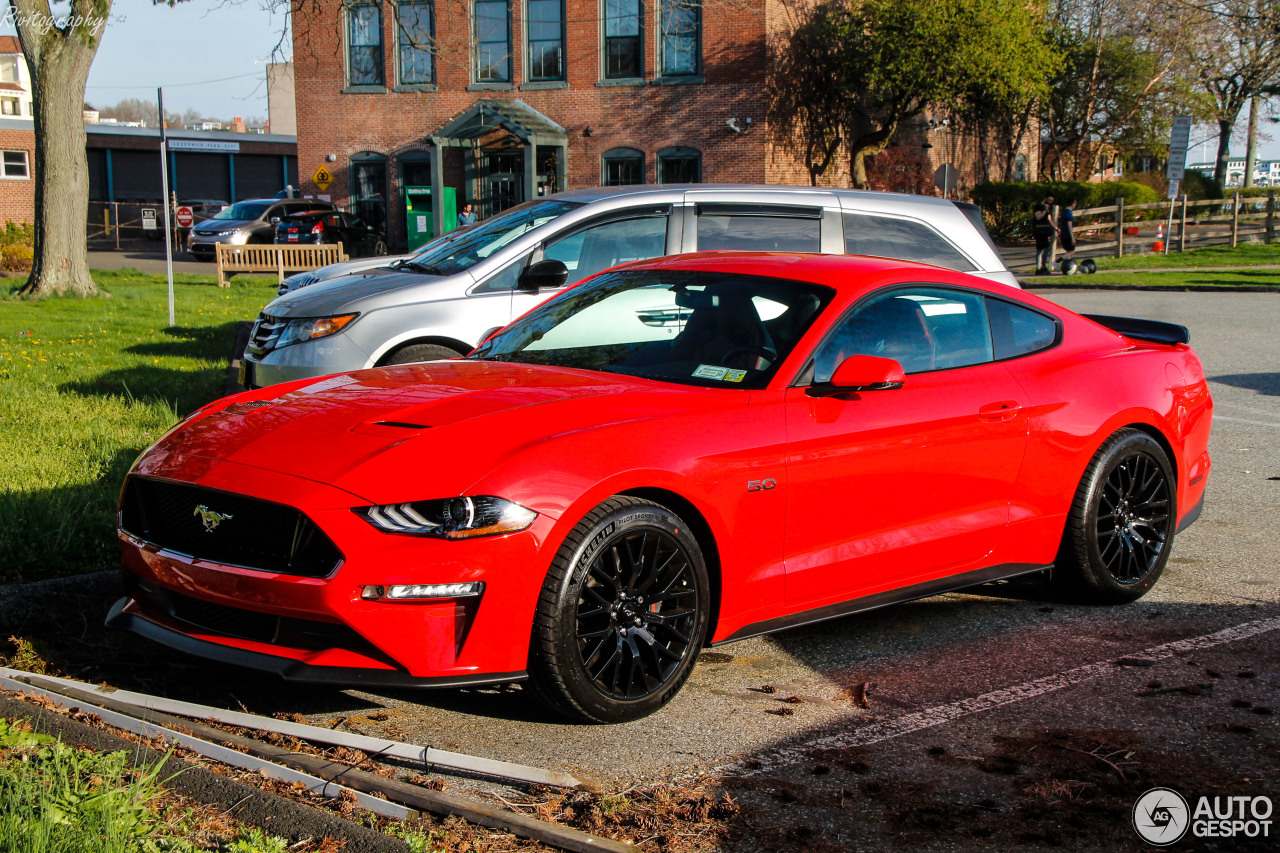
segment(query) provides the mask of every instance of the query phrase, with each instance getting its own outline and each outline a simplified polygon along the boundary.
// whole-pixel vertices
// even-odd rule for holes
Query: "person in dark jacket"
[[[1052,244],[1057,231],[1052,219],[1049,206],[1045,203],[1039,203],[1032,209],[1031,232],[1035,242],[1036,250],[1036,270],[1035,275],[1051,275],[1050,267],[1053,262],[1053,251]]]
[[[1069,200],[1060,208],[1057,226],[1060,243],[1064,253],[1061,259],[1062,263],[1062,270],[1064,274],[1071,274],[1076,271],[1077,265],[1074,260],[1074,256],[1077,246],[1074,231],[1074,208],[1076,204],[1076,200]]]

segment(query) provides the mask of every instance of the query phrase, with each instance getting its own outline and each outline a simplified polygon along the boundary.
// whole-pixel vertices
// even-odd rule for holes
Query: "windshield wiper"
[[[393,265],[395,269],[408,269],[426,274],[442,276],[447,274],[439,268],[433,265],[420,263],[410,260],[402,260]]]

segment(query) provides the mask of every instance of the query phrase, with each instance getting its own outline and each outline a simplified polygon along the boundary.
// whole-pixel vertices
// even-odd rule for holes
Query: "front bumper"
[[[541,516],[529,530],[505,536],[459,542],[381,533],[350,510],[367,502],[327,485],[222,461],[196,483],[300,508],[337,544],[345,559],[327,578],[307,577],[216,563],[166,549],[120,531],[125,594],[107,622],[192,654],[274,672],[293,680],[382,685],[496,683],[520,679],[525,671],[532,621],[542,581],[540,543],[554,522]],[[365,585],[484,581],[482,598],[412,602],[367,601],[359,595]]]
[[[270,350],[260,355],[247,351],[243,360],[246,366],[245,387],[258,388],[299,380],[364,369],[371,366],[371,357],[353,342],[344,331],[329,336]]]

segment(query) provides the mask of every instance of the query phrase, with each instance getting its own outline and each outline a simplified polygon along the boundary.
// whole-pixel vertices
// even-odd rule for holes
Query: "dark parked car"
[[[280,221],[275,227],[275,242],[279,244],[329,244],[342,243],[349,256],[385,256],[388,250],[383,234],[352,214],[333,210],[313,210],[290,215]]]
[[[216,244],[239,245],[273,242],[273,219],[283,218],[295,212],[323,209],[331,211],[335,208],[328,202],[300,199],[289,199],[278,201],[271,198],[241,201],[226,207],[209,219],[197,223],[190,232],[188,250],[197,260],[208,261],[215,259]]]

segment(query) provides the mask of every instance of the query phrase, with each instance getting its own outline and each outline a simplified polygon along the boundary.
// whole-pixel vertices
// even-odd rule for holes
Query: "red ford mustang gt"
[[[943,269],[863,257],[717,253],[660,259],[617,267],[557,296],[493,336],[467,358],[309,379],[220,400],[189,416],[138,459],[123,488],[119,518],[126,592],[107,622],[197,655],[275,672],[288,679],[355,685],[453,686],[529,679],[539,695],[562,713],[589,721],[624,721],[652,713],[679,691],[702,647],[1025,573],[1051,570],[1054,580],[1100,602],[1131,602],[1152,587],[1166,564],[1175,534],[1199,515],[1210,465],[1207,451],[1212,405],[1202,370],[1181,326],[1113,317],[1084,317],[1029,294]]]

